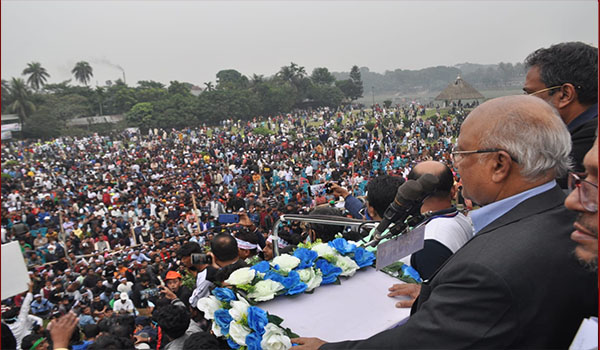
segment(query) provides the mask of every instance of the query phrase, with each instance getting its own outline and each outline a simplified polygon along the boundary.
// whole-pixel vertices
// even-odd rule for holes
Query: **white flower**
[[[290,254],[284,254],[274,258],[271,263],[272,266],[277,265],[279,265],[281,271],[286,272],[286,273],[290,271],[299,265],[301,261],[297,257],[289,255]]]
[[[250,305],[249,304],[245,299],[238,294],[237,296],[239,300],[231,301],[230,304],[232,308],[228,310],[231,316],[235,321],[239,321],[242,319],[243,315],[247,314],[247,310]]]
[[[322,274],[319,270],[315,271],[315,269],[311,268],[306,268],[298,271],[301,281],[308,285],[306,291],[310,292],[321,284],[322,280]]]
[[[265,332],[262,338],[261,345],[262,349],[267,350],[289,350],[292,346],[290,338],[286,336],[281,328],[269,322],[265,327]]]
[[[251,329],[236,322],[237,321],[231,321],[230,324],[229,330],[229,334],[234,341],[238,344],[242,346],[246,346],[247,345],[245,341],[247,335],[249,335],[251,331]]]
[[[254,290],[248,294],[248,297],[257,301],[265,301],[273,299],[276,293],[284,288],[282,284],[278,282],[270,280],[261,280],[254,286]]]
[[[328,256],[333,256],[337,255],[337,251],[336,250],[325,243],[321,243],[315,245],[310,249],[316,252],[317,252],[319,257]]]
[[[216,337],[221,337],[223,335],[221,331],[221,329],[218,325],[217,322],[212,322],[212,326],[211,329],[213,333]]]
[[[210,320],[213,319],[215,311],[216,311],[222,307],[221,303],[216,297],[211,295],[211,296],[206,297],[199,299],[197,303],[197,307],[200,311],[204,312],[205,318]]]
[[[248,284],[254,279],[255,275],[255,270],[253,270],[248,267],[244,267],[234,271],[225,282],[226,283],[237,286],[240,285]]]
[[[342,274],[341,272],[340,276],[353,276],[355,273],[359,268],[359,267],[354,260],[353,260],[349,257],[340,255],[336,258],[335,262],[335,266],[340,267],[342,270]]]

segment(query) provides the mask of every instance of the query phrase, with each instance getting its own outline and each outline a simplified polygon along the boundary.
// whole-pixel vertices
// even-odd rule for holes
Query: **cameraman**
[[[208,254],[212,256],[212,266],[218,270],[215,274],[214,281],[220,283],[226,280],[232,272],[240,268],[249,266],[241,258],[240,260],[238,246],[236,239],[230,234],[223,233],[215,236],[211,242],[211,250]]]
[[[178,257],[180,258],[181,262],[194,277],[196,281],[195,288],[192,292],[192,294],[188,301],[190,305],[196,305],[197,301],[201,298],[208,296],[213,285],[214,276],[217,270],[217,269],[210,265],[207,259],[208,254],[203,254],[203,250],[197,243],[189,242],[181,246],[178,252]],[[213,259],[211,255],[209,259]]]

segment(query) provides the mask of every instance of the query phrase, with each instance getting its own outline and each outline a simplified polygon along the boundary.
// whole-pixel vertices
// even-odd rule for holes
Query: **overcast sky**
[[[310,73],[314,67],[326,67],[333,71],[348,71],[352,65],[365,66],[376,72],[398,69],[415,69],[468,62],[477,63],[520,62],[533,50],[563,41],[581,41],[598,46],[598,3],[594,0],[584,1],[380,1],[318,1],[240,1],[182,1],[1,1],[1,73],[3,80],[19,76],[28,62],[39,61],[51,75],[50,82],[59,82],[73,77],[70,72],[77,61],[87,60],[94,69],[93,85],[104,85],[106,80],[115,80],[122,76],[119,66],[124,69],[128,84],[133,85],[140,80],[155,80],[167,83],[172,80],[186,81],[201,86],[208,81],[215,81],[215,74],[221,69],[235,69],[248,76],[254,73],[270,76],[292,61],[304,67]]]

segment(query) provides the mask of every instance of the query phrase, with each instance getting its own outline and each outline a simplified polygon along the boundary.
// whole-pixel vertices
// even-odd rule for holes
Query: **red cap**
[[[176,271],[169,271],[166,276],[165,279],[165,280],[178,279],[182,279],[182,276]]]

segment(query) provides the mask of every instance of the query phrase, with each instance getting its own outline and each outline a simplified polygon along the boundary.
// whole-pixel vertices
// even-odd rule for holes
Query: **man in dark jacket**
[[[593,144],[598,123],[598,49],[580,42],[568,42],[554,45],[548,48],[540,48],[528,56],[525,61],[528,71],[523,89],[526,94],[541,98],[556,108],[571,134],[572,150],[570,155],[574,162],[574,172],[584,172],[583,158]],[[561,188],[567,189],[567,178],[564,174],[558,181]]]

